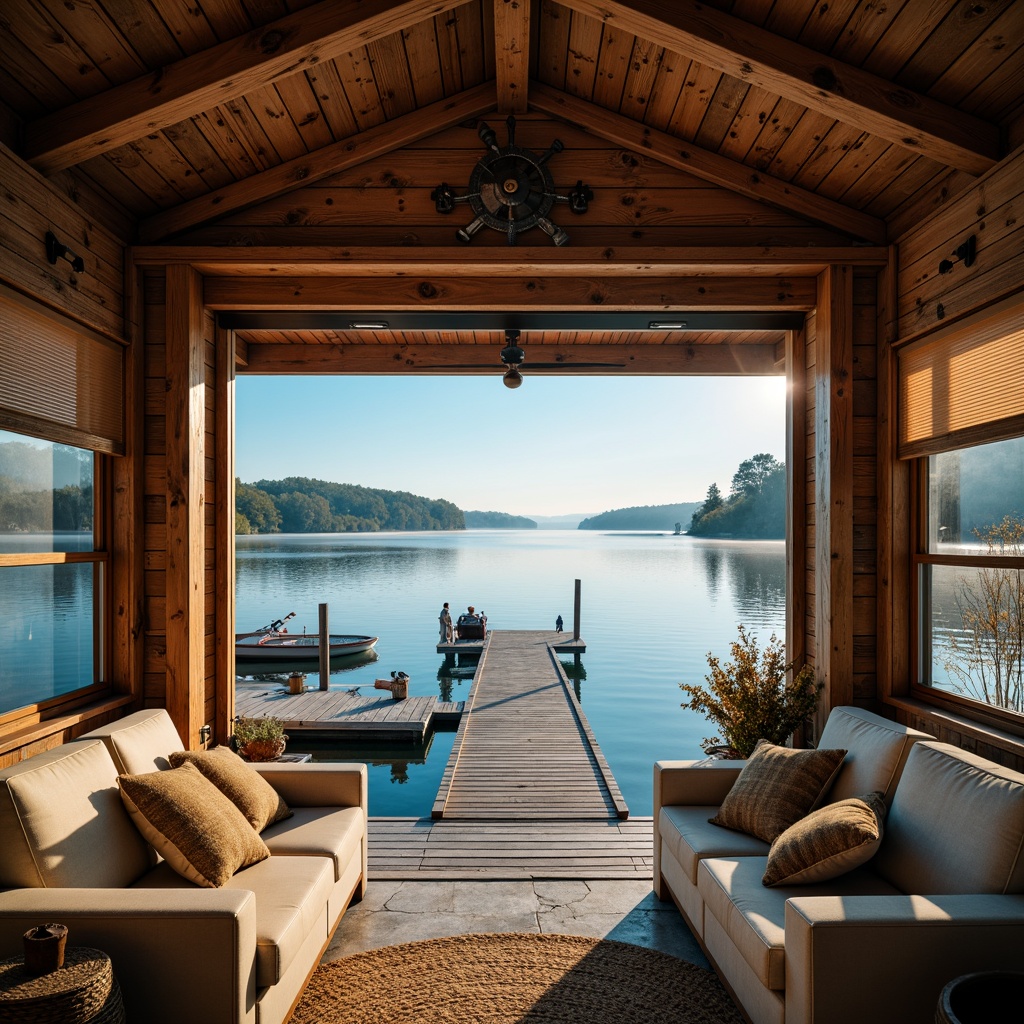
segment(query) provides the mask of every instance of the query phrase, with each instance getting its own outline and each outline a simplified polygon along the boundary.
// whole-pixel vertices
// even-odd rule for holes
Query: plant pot
[[[262,762],[271,761],[283,754],[286,744],[285,737],[278,740],[251,740],[243,745],[239,746],[238,752],[245,759],[254,762]]]

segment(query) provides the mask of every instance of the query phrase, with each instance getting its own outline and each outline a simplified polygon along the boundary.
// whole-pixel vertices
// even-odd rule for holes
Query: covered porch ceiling
[[[1008,0],[923,4],[909,0],[823,5],[814,0],[684,0],[680,2],[563,0],[345,0],[210,0],[188,10],[169,0],[68,5],[59,0],[8,0],[1,42],[0,110],[5,138],[41,173],[104,206],[140,266],[186,262],[205,276],[205,304],[236,333],[239,369],[251,372],[476,372],[462,348],[487,349],[496,365],[505,327],[519,328],[531,359],[561,365],[620,361],[615,372],[778,372],[782,339],[815,306],[815,275],[830,263],[880,267],[889,259],[887,244],[982,175],[1024,139],[1024,5]],[[436,154],[433,166],[397,166],[384,186],[402,192],[399,208],[416,210],[397,244],[378,245],[375,224],[354,229],[293,219],[293,210],[255,234],[244,227],[245,213],[342,176],[440,132],[508,115],[555,118],[600,141],[809,225],[831,244],[727,247],[695,244],[701,228],[658,229],[655,214],[638,242],[623,230],[606,232],[615,244],[604,244],[584,225],[563,250],[533,230],[515,250],[487,230],[465,247],[453,242],[453,222],[434,213],[428,195],[444,176],[461,185],[470,169]]]

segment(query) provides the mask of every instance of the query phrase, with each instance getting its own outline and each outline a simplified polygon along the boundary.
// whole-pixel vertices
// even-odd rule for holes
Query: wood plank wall
[[[700,180],[650,158],[599,139],[564,122],[529,113],[517,119],[516,144],[542,154],[556,137],[567,147],[548,161],[556,192],[565,193],[581,179],[595,191],[587,213],[575,216],[565,204],[556,204],[549,217],[570,234],[572,246],[687,245],[846,245],[848,237]],[[437,214],[429,193],[444,181],[459,195],[465,195],[473,167],[486,152],[477,135],[477,121],[470,121],[339,174],[174,239],[184,244],[311,245],[453,245],[455,232],[473,218],[468,204],[460,203],[450,215]],[[466,248],[507,245],[504,233],[485,227]],[[496,114],[485,119],[504,145],[507,136],[503,118]],[[548,240],[538,228],[522,235],[522,244],[543,245]]]
[[[167,417],[167,375],[165,324],[167,283],[162,269],[146,272],[144,279],[145,364],[144,485],[144,602],[145,606],[143,700],[144,707],[170,707],[168,683],[167,585],[168,548]],[[202,650],[196,654],[202,665],[201,692],[195,696],[202,707],[202,723],[213,723],[217,716],[216,663],[216,519],[217,501],[216,416],[217,408],[215,324],[210,311],[202,311],[203,432],[205,452],[202,465],[202,522],[197,527],[201,532],[203,603]],[[180,733],[193,732],[195,723],[176,722]]]

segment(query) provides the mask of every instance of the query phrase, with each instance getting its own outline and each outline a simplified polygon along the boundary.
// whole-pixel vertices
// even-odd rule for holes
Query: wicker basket
[[[22,957],[0,961],[0,1019],[17,1024],[124,1024],[125,1018],[122,1000],[109,957],[101,951],[87,947],[71,947],[66,950],[63,967],[39,976],[28,973]]]

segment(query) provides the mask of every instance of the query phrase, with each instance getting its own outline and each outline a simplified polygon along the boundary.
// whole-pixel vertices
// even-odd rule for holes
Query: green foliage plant
[[[239,748],[253,741],[260,741],[275,742],[287,738],[284,732],[284,727],[281,720],[273,716],[249,717],[239,716],[234,719],[234,737]]]
[[[680,706],[702,713],[724,733],[724,743],[743,758],[749,757],[760,738],[780,745],[815,712],[824,683],[815,681],[813,669],[807,665],[794,674],[792,664],[786,664],[784,646],[773,632],[763,652],[759,649],[756,635],[748,634],[742,623],[738,628],[738,639],[731,644],[732,660],[724,663],[710,652],[706,655],[710,673],[705,677],[708,687],[681,682],[680,687],[689,697]],[[703,749],[708,752],[724,744],[720,737],[703,740]]]

